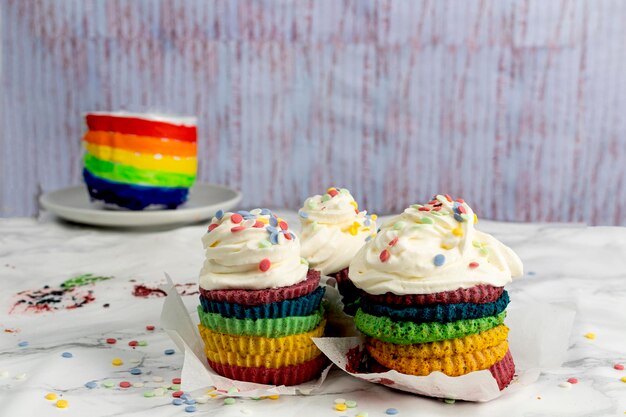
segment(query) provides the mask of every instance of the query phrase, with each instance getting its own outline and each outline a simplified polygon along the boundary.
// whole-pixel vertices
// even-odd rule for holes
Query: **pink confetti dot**
[[[615,364],[614,367],[614,369],[619,370],[624,370],[624,365],[620,364]]]
[[[573,378],[570,378],[566,381],[569,382],[571,384],[577,384],[579,379],[571,377]]]

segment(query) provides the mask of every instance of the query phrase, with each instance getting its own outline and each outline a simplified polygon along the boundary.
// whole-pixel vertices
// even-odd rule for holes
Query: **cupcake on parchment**
[[[299,212],[302,228],[301,236],[302,240],[302,255],[309,263],[311,268],[319,271],[324,275],[333,277],[337,282],[338,289],[343,298],[346,312],[353,316],[360,293],[348,279],[348,267],[356,254],[366,242],[376,235],[376,214],[368,215],[366,210],[359,211],[357,203],[347,189],[330,187],[324,195],[317,195],[307,198]]]
[[[208,231],[202,239],[206,256],[199,280],[200,291],[199,326],[209,364],[219,374],[233,379],[273,385],[296,385],[318,377],[327,360],[310,338],[323,336],[325,325],[324,309],[321,302],[325,289],[319,286],[320,272],[309,269],[308,263],[300,257],[300,241],[285,222],[266,208],[232,213],[219,211],[208,226]]]
[[[468,204],[461,199],[454,200],[446,195],[438,195],[424,205],[415,204],[384,224],[375,238],[362,248],[350,265],[349,276],[353,283],[364,292],[355,320],[356,327],[366,335],[366,351],[381,365],[405,374],[426,375],[438,370],[449,376],[459,376],[475,371],[489,369],[502,391],[514,377],[515,366],[508,348],[508,329],[504,323],[509,297],[503,286],[524,273],[521,261],[513,251],[490,235],[476,230],[477,217]]]

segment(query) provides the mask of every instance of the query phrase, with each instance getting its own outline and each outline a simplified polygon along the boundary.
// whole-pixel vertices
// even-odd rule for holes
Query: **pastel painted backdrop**
[[[198,0],[2,0],[0,146],[0,215],[9,216],[36,214],[36,197],[40,192],[80,183],[82,113],[89,110],[118,109],[180,113],[199,116],[201,180],[240,188],[246,196],[242,205],[298,207],[306,196],[336,184],[350,188],[365,208],[381,213],[393,212],[440,191],[464,197],[482,217],[514,221],[564,221],[626,225],[626,2],[617,0],[436,1],[394,0],[278,0],[274,1]]]

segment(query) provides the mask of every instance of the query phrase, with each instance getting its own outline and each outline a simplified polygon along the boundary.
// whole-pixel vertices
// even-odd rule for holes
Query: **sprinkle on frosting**
[[[513,251],[491,236],[474,229],[476,216],[470,206],[462,199],[453,199],[448,195],[437,195],[426,204],[413,204],[401,214],[389,220],[380,229],[355,256],[350,265],[349,276],[356,286],[372,294],[394,293],[399,295],[412,294],[424,294],[466,288],[481,284],[501,286],[522,275],[522,263]]]
[[[307,198],[299,211],[299,215],[302,226],[302,254],[310,263],[312,268],[319,270],[324,274],[331,274],[347,267],[358,250],[370,239],[376,234],[376,215],[368,215],[366,210],[359,211],[358,204],[346,188],[329,187],[324,195],[317,195]]]

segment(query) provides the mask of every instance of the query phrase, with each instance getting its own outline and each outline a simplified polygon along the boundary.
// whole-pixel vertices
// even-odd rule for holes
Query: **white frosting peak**
[[[490,235],[477,231],[474,226],[477,219],[471,207],[461,199],[455,201],[448,196],[438,195],[425,205],[413,205],[384,224],[378,234],[360,250],[350,265],[349,276],[356,286],[371,294],[382,294],[389,292],[399,295],[432,293],[467,288],[481,284],[486,284],[499,287],[511,282],[512,278],[523,275],[522,261],[512,250]]]
[[[302,256],[309,261],[311,268],[318,270],[323,274],[331,274],[348,267],[355,255],[368,239],[376,234],[376,215],[367,215],[367,211],[358,211],[358,205],[347,189],[338,189],[333,187],[328,189],[326,194],[312,196],[305,200],[303,208],[299,212],[302,225]]]
[[[229,289],[263,289],[289,286],[306,279],[308,265],[300,256],[300,240],[289,230],[286,221],[276,217],[269,209],[254,209],[249,212],[241,211],[234,213],[218,212],[211,222],[207,233],[202,239],[205,250],[206,260],[200,273],[199,282],[200,287],[206,290]]]

